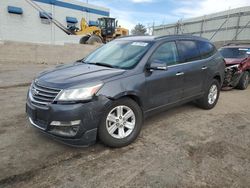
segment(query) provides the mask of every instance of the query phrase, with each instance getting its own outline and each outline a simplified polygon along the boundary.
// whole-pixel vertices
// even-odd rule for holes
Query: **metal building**
[[[214,42],[220,42],[224,43],[228,41],[232,41],[250,40],[250,6],[238,8],[225,11],[191,19],[181,20],[176,23],[172,24],[156,26],[153,29],[153,34],[156,35],[181,34],[189,34],[203,37],[209,39]]]
[[[79,43],[80,36],[67,35],[53,24],[45,17],[43,13],[36,10],[28,3],[24,0],[0,0],[0,41],[19,41],[23,42],[46,43],[54,44],[73,43]],[[52,15],[57,20],[67,27],[67,25],[74,24],[79,27],[80,21],[83,16],[91,25],[95,24],[98,18],[103,17],[109,17],[109,9],[102,7],[96,6],[78,1],[70,0],[32,0],[36,3],[44,10],[48,13]]]

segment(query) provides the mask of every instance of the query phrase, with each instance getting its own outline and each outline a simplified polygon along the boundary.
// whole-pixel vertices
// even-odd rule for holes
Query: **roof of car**
[[[203,40],[207,41],[209,40],[200,37],[189,35],[172,35],[156,36],[135,36],[131,35],[133,36],[128,36],[119,38],[118,40],[122,40],[137,41],[157,41],[165,39],[190,39]]]

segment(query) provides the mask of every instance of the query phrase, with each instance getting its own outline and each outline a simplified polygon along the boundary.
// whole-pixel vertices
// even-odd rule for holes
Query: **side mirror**
[[[156,70],[167,70],[168,68],[165,62],[158,60],[155,60],[151,61],[151,62],[147,69],[151,71]]]

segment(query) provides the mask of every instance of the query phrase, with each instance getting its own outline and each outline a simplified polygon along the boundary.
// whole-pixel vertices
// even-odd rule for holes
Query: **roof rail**
[[[168,35],[158,36],[154,39],[162,39],[172,37],[190,37],[197,38],[201,38],[201,37],[190,34],[174,34],[172,35]]]

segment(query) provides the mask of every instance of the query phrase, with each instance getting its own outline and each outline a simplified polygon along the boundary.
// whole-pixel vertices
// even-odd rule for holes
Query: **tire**
[[[247,88],[249,84],[249,72],[247,71],[245,71],[242,76],[240,80],[239,81],[238,86],[237,84],[236,88],[242,90],[248,89]]]
[[[213,79],[206,91],[203,97],[197,100],[196,103],[200,108],[208,110],[214,108],[218,101],[220,93],[220,85],[218,80],[214,79]]]
[[[90,37],[91,36],[85,36],[81,38],[79,42],[81,44],[86,44]]]
[[[90,36],[90,37],[87,41],[86,43],[89,44],[102,43],[103,43],[102,39],[98,36],[97,35],[94,35]]]
[[[126,146],[133,142],[138,136],[140,132],[143,122],[143,117],[141,108],[140,108],[136,102],[131,99],[127,98],[123,98],[113,102],[107,109],[104,113],[98,129],[98,135],[101,142],[110,147],[116,147],[114,148],[122,147]],[[128,115],[126,116],[129,117],[126,122],[124,115]],[[122,114],[121,117],[118,115]],[[128,111],[131,110],[132,112]],[[128,126],[129,128],[126,127]]]

